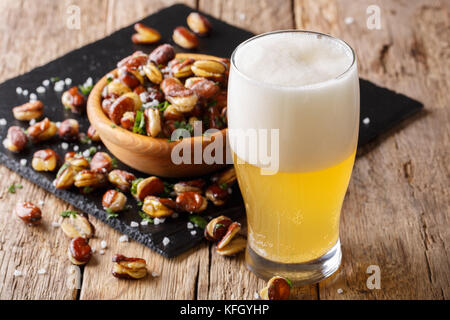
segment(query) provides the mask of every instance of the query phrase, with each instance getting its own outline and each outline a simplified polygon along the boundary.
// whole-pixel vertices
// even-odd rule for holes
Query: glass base
[[[288,278],[295,285],[304,285],[318,282],[330,276],[337,271],[340,265],[342,256],[340,241],[339,238],[335,245],[325,254],[319,258],[308,262],[296,264],[286,264],[274,262],[261,257],[257,254],[248,245],[246,252],[246,258],[247,268],[261,278],[267,281],[271,278],[276,275]]]

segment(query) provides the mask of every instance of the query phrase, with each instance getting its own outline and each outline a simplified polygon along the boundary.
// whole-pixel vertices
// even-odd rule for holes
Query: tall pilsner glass
[[[245,202],[248,224],[248,241],[246,259],[249,269],[262,278],[268,279],[274,275],[284,276],[297,284],[317,282],[333,274],[339,267],[341,260],[339,233],[340,212],[351,174],[356,152],[359,124],[359,84],[356,57],[351,47],[343,41],[324,34],[302,31],[278,31],[257,36],[242,43],[232,54],[228,94],[228,123],[231,148],[240,188]],[[278,164],[267,169],[268,163],[261,160],[253,153],[267,150],[273,162],[277,159]],[[249,143],[252,130],[258,132],[257,140]],[[267,130],[266,138],[258,133]],[[278,129],[278,136],[271,136]]]

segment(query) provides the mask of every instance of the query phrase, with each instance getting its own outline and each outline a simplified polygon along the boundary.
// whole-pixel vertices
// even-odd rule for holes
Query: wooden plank
[[[52,222],[59,219],[58,213],[69,208],[67,204],[25,180],[4,167],[0,165],[0,200],[3,209],[0,218],[0,299],[75,299],[78,291],[66,283],[71,279],[68,270],[70,264],[66,257],[68,241],[59,229],[51,226]],[[2,58],[0,62],[0,81],[17,75],[49,61],[67,52],[103,36],[105,21],[104,17],[84,13],[94,6],[101,12],[106,10],[106,3],[101,0],[56,1],[48,0],[42,1],[22,0],[20,1],[4,1],[0,3],[0,18],[2,22],[0,36],[0,54]],[[41,208],[43,212],[43,226],[30,228],[24,225],[11,214],[16,202],[21,200],[31,201],[36,204],[41,200],[45,201]],[[69,30],[66,26],[67,6],[73,3],[81,8],[81,30]],[[24,186],[15,195],[8,193],[7,188],[14,183]],[[14,277],[13,274],[16,269],[26,273],[21,277]],[[37,271],[42,268],[46,269],[46,275],[38,275]]]
[[[344,203],[341,231],[341,239],[343,246],[343,265],[337,275],[319,285],[320,299],[437,299],[448,298],[449,292],[448,220],[449,206],[449,133],[448,88],[448,63],[449,49],[445,46],[449,33],[449,17],[448,2],[440,1],[391,2],[387,1],[295,1],[297,27],[326,32],[348,41],[357,51],[361,76],[422,101],[427,110],[424,114],[392,131],[359,152],[363,154],[357,160],[347,197]],[[382,26],[380,30],[369,30],[366,25],[366,8],[374,3],[380,7]],[[369,276],[366,272],[368,265],[378,265],[381,270],[381,290],[369,290],[365,283]],[[355,21],[350,24],[345,23],[347,17],[352,17]],[[342,289],[343,293],[339,294],[337,289]]]
[[[197,290],[197,280],[201,263],[208,260],[208,249],[206,243],[174,259],[165,259],[151,250],[136,242],[120,243],[119,238],[121,234],[100,222],[94,222],[98,232],[98,238],[92,240],[92,244],[97,250],[94,261],[90,262],[85,268],[83,276],[83,282],[80,299],[195,299]],[[108,13],[106,27],[108,34],[135,21],[174,3],[176,1],[162,1],[110,0],[108,6]],[[120,253],[126,256],[139,257],[146,259],[149,271],[159,273],[159,277],[149,277],[142,281],[136,281],[118,280],[111,275],[112,257],[115,253]],[[104,255],[99,255],[100,243],[103,239],[109,244]],[[195,8],[195,1],[184,1],[188,5]]]

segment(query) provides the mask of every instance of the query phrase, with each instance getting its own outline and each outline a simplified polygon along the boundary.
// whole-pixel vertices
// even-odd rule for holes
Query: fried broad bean
[[[156,65],[165,65],[176,56],[173,47],[169,44],[164,44],[159,46],[151,52],[148,59],[156,63]]]
[[[14,107],[13,110],[14,117],[18,120],[25,121],[29,121],[33,119],[37,119],[41,117],[43,114],[44,106],[42,102],[37,100],[38,101],[32,101],[24,104],[20,106]]]
[[[176,108],[176,110],[183,113],[190,112],[194,107],[197,102],[198,98],[193,91],[187,88],[177,79],[173,77],[166,77],[161,84],[161,89],[165,95],[166,99]]]
[[[132,185],[131,192],[135,197],[139,201],[143,201],[147,196],[151,196],[161,194],[164,190],[164,184],[162,180],[157,177],[153,176],[145,179],[138,179],[133,181]]]
[[[87,133],[88,136],[91,140],[96,142],[101,141],[100,137],[97,131],[94,126],[91,125],[88,130]]]
[[[188,49],[192,49],[198,46],[198,39],[196,35],[188,30],[187,28],[179,26],[175,28],[172,37],[173,41],[178,45],[183,48]]]
[[[92,251],[90,246],[85,238],[81,237],[73,238],[70,242],[68,253],[69,260],[75,265],[84,265],[89,262],[90,259],[92,255]]]
[[[159,110],[152,108],[147,108],[144,113],[146,117],[147,121],[146,122],[146,127],[147,135],[154,137],[158,136],[162,129],[161,125],[161,121],[160,114]]]
[[[207,18],[200,14],[196,12],[193,12],[188,15],[187,19],[187,23],[190,29],[195,33],[201,36],[204,36],[208,34],[211,30],[211,24]]]
[[[134,27],[137,32],[137,33],[132,35],[132,39],[133,43],[138,44],[149,44],[158,42],[161,38],[161,36],[159,32],[155,29],[148,27],[141,23],[138,23],[134,25]]]
[[[80,237],[88,239],[93,238],[95,234],[95,228],[89,220],[87,215],[83,214],[79,214],[78,212],[74,212],[70,211],[68,214],[64,215],[64,218],[61,224],[61,228],[66,236],[70,238],[76,238]]]
[[[67,119],[62,122],[61,123],[59,128],[58,131],[59,136],[64,140],[69,141],[73,141],[78,140],[79,136],[79,124],[77,120],[73,119]]]
[[[43,149],[45,150],[40,150],[34,153],[32,160],[32,166],[34,170],[39,171],[54,171],[56,168],[58,164],[59,157],[53,150],[49,149]]]
[[[99,172],[103,173],[111,171],[113,168],[113,161],[112,159],[107,153],[103,152],[97,152],[93,157],[90,163],[90,168],[92,171]]]
[[[152,218],[162,218],[167,217],[173,214],[174,212],[173,208],[177,205],[175,203],[173,200],[166,198],[161,198],[153,196],[147,196],[144,200],[143,207],[142,205],[142,210]]]
[[[131,279],[136,280],[144,278],[147,275],[146,262],[144,259],[138,258],[129,258],[119,254],[116,254],[112,260],[114,264],[113,265],[112,273],[114,277],[122,279]]]
[[[214,82],[205,78],[201,77],[191,77],[186,80],[185,85],[185,86],[193,91],[198,96],[204,99],[208,99],[211,98],[218,93],[220,89],[218,85]]]
[[[24,222],[29,225],[39,225],[41,222],[42,217],[42,213],[40,209],[36,206],[30,202],[24,201],[26,202],[18,202],[15,207],[14,212],[18,218],[19,218]]]
[[[286,278],[279,276],[275,276],[269,280],[267,286],[260,291],[259,295],[262,300],[288,300],[290,295],[290,291],[292,287],[291,282]]]
[[[207,240],[212,241],[218,241],[222,239],[224,237],[233,221],[229,218],[225,216],[220,216],[211,220],[207,225],[204,231],[205,237]]]
[[[31,126],[27,129],[27,134],[31,141],[35,143],[51,139],[53,137],[54,137],[57,132],[57,127],[55,123],[50,121],[47,117],[45,119]]]
[[[196,192],[201,193],[203,188],[205,185],[205,181],[202,179],[195,179],[197,180],[183,181],[179,182],[174,185],[174,191],[178,194],[186,192]]]
[[[62,103],[66,109],[70,110],[74,113],[80,113],[84,112],[86,104],[86,101],[84,96],[82,95],[77,86],[75,86],[63,93],[61,100],[62,100]]]
[[[102,202],[104,209],[108,209],[114,211],[112,212],[117,212],[122,211],[125,207],[127,200],[126,196],[121,192],[112,189],[110,190],[109,190],[103,195]]]
[[[204,211],[207,207],[207,199],[203,197],[200,193],[196,192],[183,192],[185,193],[181,193],[177,196],[176,201],[177,207],[181,210],[191,213],[199,213]]]
[[[109,182],[124,192],[126,192],[130,191],[131,185],[134,180],[136,180],[136,177],[132,174],[126,171],[122,170],[117,170],[117,169],[110,172],[109,171],[108,178]]]
[[[227,189],[227,187],[222,187],[217,184],[212,184],[214,185],[211,185],[206,189],[205,194],[206,198],[211,201],[214,205],[219,206],[220,206],[224,205],[229,196]]]
[[[28,139],[26,135],[20,127],[16,126],[11,126],[8,130],[7,136],[3,143],[4,143],[4,147],[13,152],[19,152],[23,150],[26,146]]]

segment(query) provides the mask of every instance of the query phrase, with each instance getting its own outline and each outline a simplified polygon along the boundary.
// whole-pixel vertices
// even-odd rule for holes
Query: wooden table
[[[320,284],[296,288],[292,296],[296,299],[450,299],[449,221],[450,200],[450,113],[449,109],[450,53],[450,2],[443,1],[308,0],[249,1],[237,0],[188,0],[183,2],[233,24],[256,33],[288,28],[307,29],[329,33],[343,39],[353,46],[358,55],[360,75],[380,85],[396,90],[424,103],[424,112],[360,150],[343,208],[341,239],[343,247],[343,264],[338,273]],[[168,260],[137,243],[119,243],[120,234],[98,221],[94,221],[99,237],[91,242],[98,249],[93,260],[84,270],[80,290],[71,285],[70,264],[66,257],[67,240],[60,230],[51,226],[62,210],[71,209],[69,205],[0,165],[0,299],[252,299],[264,283],[246,270],[243,255],[233,259],[224,258],[216,254],[213,247],[205,243],[175,259]],[[16,76],[108,34],[172,3],[172,1],[126,0],[15,0],[0,2],[0,81]],[[112,255],[117,252],[145,258],[151,271],[159,273],[160,277],[134,282],[117,280],[110,275]],[[35,202],[43,201],[44,226],[30,229],[11,216],[15,202],[26,199]],[[81,7],[81,30],[71,30],[66,27],[67,9],[71,3]],[[380,7],[381,30],[367,28],[367,7],[374,3]],[[379,265],[381,273],[381,289],[370,290],[366,284],[369,265]],[[8,193],[7,189],[13,182],[24,186],[15,194]],[[101,239],[109,244],[104,255],[98,254]],[[25,276],[13,277],[14,270],[21,270]],[[37,270],[46,268],[46,274],[38,275]]]

